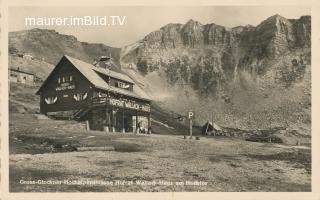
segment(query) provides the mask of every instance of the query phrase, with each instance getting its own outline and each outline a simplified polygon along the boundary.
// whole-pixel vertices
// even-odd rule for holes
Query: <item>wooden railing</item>
[[[104,105],[108,105],[108,101],[107,97],[93,97],[91,101],[91,105],[94,106]]]

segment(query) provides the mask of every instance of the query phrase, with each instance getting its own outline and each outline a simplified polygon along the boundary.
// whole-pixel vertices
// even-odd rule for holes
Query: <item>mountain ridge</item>
[[[94,60],[101,56],[107,55],[112,57],[118,65],[119,63],[119,56],[120,48],[111,47],[101,43],[94,43],[82,42],[78,40],[75,36],[71,35],[62,34],[52,29],[43,29],[35,28],[33,29],[25,30],[14,32],[9,32],[9,53],[11,52],[27,53],[35,58],[39,60],[43,60],[51,64],[56,64],[62,56],[66,54],[72,56],[90,63],[93,63]]]
[[[152,32],[142,39],[121,50],[121,63],[124,71],[137,79],[148,93],[165,106],[177,112],[185,112],[190,109],[200,113],[197,118],[204,122],[212,117],[208,116],[215,115],[220,116],[215,118],[218,123],[228,126],[232,125],[236,127],[253,128],[268,126],[268,119],[271,126],[282,126],[293,125],[298,121],[292,120],[287,120],[285,115],[291,113],[290,108],[286,108],[279,113],[275,110],[279,106],[283,108],[288,101],[290,105],[291,99],[273,100],[270,96],[277,99],[277,95],[281,95],[281,91],[295,88],[300,91],[305,89],[299,88],[303,83],[306,88],[310,77],[311,42],[310,38],[311,30],[311,16],[303,16],[298,19],[287,19],[279,15],[273,15],[256,26],[247,25],[230,28],[212,23],[203,25],[190,19],[186,24],[168,24]],[[309,92],[301,93],[298,102],[292,102],[292,107],[298,108],[299,101],[306,99],[304,103],[309,104]],[[254,107],[244,104],[248,101],[258,105]],[[276,121],[271,122],[269,115],[275,115]],[[310,113],[306,113],[305,122],[309,120]],[[224,120],[221,116],[227,116],[232,119]],[[255,124],[253,118],[261,118]],[[291,90],[287,96],[295,95]],[[206,105],[208,109],[198,108]],[[271,110],[266,113],[263,108]],[[243,115],[246,119],[241,119]],[[259,102],[263,102],[260,106]]]

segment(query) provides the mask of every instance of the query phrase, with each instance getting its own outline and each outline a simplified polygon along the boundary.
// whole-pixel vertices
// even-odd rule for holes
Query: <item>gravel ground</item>
[[[115,136],[114,134],[105,135],[105,141],[107,145],[117,144],[118,148],[114,151],[97,151],[30,154],[10,154],[10,191],[15,192],[44,192],[51,192],[58,191],[62,192],[83,191],[115,192],[142,191],[225,191],[229,192],[236,191],[311,191],[310,160],[305,158],[310,157],[310,149],[301,149],[273,144],[258,143],[223,137],[219,138],[202,138],[198,140],[184,139],[180,136],[146,135],[137,136],[120,134]],[[29,181],[45,180],[49,181],[104,181],[104,185],[100,183],[79,185],[75,184],[22,184],[21,181]],[[88,144],[95,144],[96,137],[87,137],[80,142]],[[99,147],[103,144],[103,136],[99,136]],[[138,184],[139,181],[147,181],[144,185]],[[113,186],[106,184],[112,182]],[[117,180],[126,182],[116,182]]]

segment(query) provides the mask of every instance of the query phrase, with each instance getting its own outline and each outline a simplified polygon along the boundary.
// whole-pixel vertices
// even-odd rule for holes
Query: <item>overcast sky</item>
[[[310,15],[311,9],[308,7],[287,6],[283,7],[232,6],[224,7],[220,6],[204,7],[161,7],[134,6],[130,7],[13,7],[9,8],[9,31],[14,31],[35,28],[30,26],[25,26],[25,17],[61,17],[61,18],[73,16],[73,17],[92,16],[111,16],[113,15],[126,16],[126,18],[123,26],[42,26],[38,28],[54,29],[60,33],[77,36],[78,40],[95,43],[103,43],[110,46],[121,47],[132,43],[143,38],[147,34],[158,29],[163,26],[169,23],[185,23],[190,19],[196,20],[203,24],[213,23],[229,27],[233,27],[237,26],[250,24],[255,26],[265,19],[275,14],[291,19],[298,18],[303,15]]]

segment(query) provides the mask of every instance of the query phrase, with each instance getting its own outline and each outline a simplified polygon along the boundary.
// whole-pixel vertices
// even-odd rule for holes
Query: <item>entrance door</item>
[[[126,133],[127,132],[133,132],[132,116],[133,115],[128,114],[125,114],[124,121],[124,125]]]

